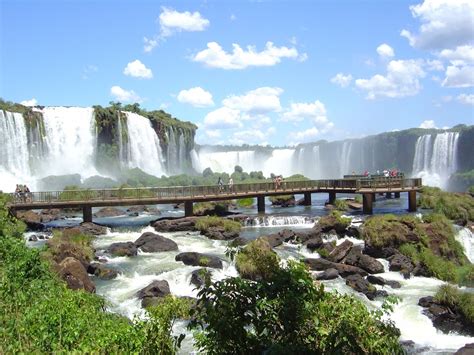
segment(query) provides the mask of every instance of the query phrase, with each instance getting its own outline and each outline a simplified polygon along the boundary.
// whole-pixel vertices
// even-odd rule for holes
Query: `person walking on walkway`
[[[221,192],[223,191],[223,186],[224,184],[222,178],[219,176],[217,184],[218,186],[218,191]]]
[[[233,193],[233,179],[231,176],[229,179],[228,186],[229,192]]]

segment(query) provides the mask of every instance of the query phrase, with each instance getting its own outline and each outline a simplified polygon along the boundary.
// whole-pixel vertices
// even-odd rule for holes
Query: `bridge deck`
[[[89,207],[118,206],[164,204],[172,204],[186,202],[195,202],[225,200],[276,195],[314,193],[359,193],[364,194],[371,193],[402,192],[415,191],[420,189],[422,185],[421,179],[408,179],[396,177],[392,178],[352,179],[315,180],[284,182],[277,189],[272,182],[241,184],[236,184],[230,189],[227,185],[222,188],[218,186],[191,186],[144,188],[133,188],[90,190],[75,190],[32,192],[28,197],[12,195],[12,201],[8,207],[13,210],[27,210],[31,209]]]

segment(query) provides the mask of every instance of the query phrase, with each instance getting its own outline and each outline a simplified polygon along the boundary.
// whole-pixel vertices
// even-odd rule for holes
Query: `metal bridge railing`
[[[28,194],[11,194],[13,204],[36,203],[69,202],[123,200],[150,199],[163,200],[170,200],[183,198],[206,197],[229,195],[229,199],[234,195],[241,195],[274,192],[289,192],[311,190],[311,191],[337,189],[355,192],[360,189],[395,188],[404,187],[408,188],[421,187],[421,179],[405,179],[396,177],[382,178],[343,179],[310,180],[302,181],[284,181],[278,186],[273,182],[249,183],[234,184],[231,189],[228,185],[220,186],[192,186],[158,187],[129,188],[74,190],[33,192]]]

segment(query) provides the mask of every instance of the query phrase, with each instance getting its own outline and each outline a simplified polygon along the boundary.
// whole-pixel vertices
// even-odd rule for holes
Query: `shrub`
[[[278,267],[279,262],[279,258],[275,252],[271,248],[267,240],[262,237],[251,242],[237,253],[235,260],[236,269],[242,277],[253,280],[268,279],[275,271]]]
[[[238,199],[237,202],[236,202],[239,207],[247,208],[251,208],[254,204],[254,198],[244,198],[242,199]]]
[[[335,208],[340,211],[347,211],[348,207],[348,204],[346,200],[344,199],[336,199],[335,202]]]
[[[239,232],[241,228],[241,224],[238,222],[223,218],[214,216],[205,216],[207,217],[202,217],[197,220],[195,226],[200,232],[204,233],[211,228],[223,228],[227,232]]]
[[[444,305],[448,306],[460,313],[471,325],[474,325],[474,294],[470,292],[466,291],[462,291],[450,285],[446,284],[441,286],[438,290],[435,295],[435,300],[440,303]]]
[[[430,187],[423,187],[421,195],[418,199],[418,205],[423,208],[432,210],[437,213],[443,214],[448,218],[452,220],[457,220],[461,219],[474,221],[474,200],[471,196],[464,194],[445,192],[438,188]]]

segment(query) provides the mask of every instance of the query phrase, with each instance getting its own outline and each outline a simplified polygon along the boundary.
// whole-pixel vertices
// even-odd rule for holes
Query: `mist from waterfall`
[[[451,174],[457,170],[457,157],[459,132],[445,132],[436,134],[433,141],[432,135],[424,135],[418,138],[415,148],[415,154],[413,164],[413,175],[419,177],[423,178],[424,184],[434,186],[445,187]]]

